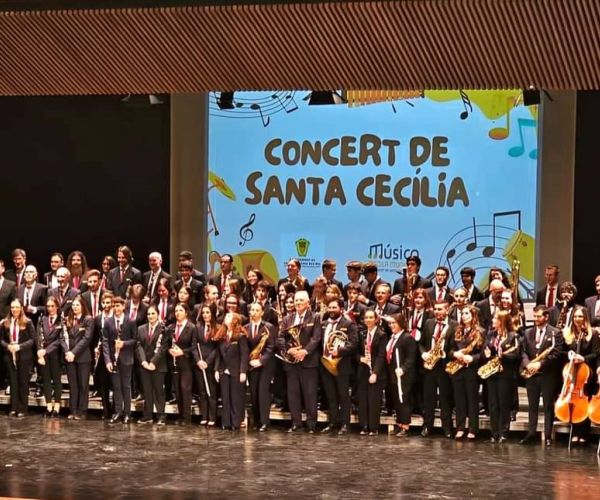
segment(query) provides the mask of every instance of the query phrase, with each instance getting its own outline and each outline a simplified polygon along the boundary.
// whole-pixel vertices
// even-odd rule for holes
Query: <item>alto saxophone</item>
[[[258,360],[262,354],[269,336],[269,332],[265,329],[261,336],[260,340],[257,344],[252,350],[249,355],[249,359],[250,361],[254,360]]]
[[[530,361],[530,365],[532,363],[541,361],[545,359],[550,353],[554,348],[554,345],[551,345],[541,353],[537,355],[534,359]],[[533,373],[526,367],[521,370],[520,374],[522,378],[528,379],[532,377]]]
[[[445,370],[448,374],[453,375],[460,371],[463,367],[467,366],[464,362],[458,359],[453,359],[446,364]],[[464,348],[459,351],[464,355],[469,355],[475,348],[480,341],[478,333],[476,338],[472,341]]]
[[[428,370],[432,370],[440,359],[444,356],[443,344],[445,339],[445,335],[440,335],[440,338],[435,342],[433,347],[429,353],[429,357],[423,364],[424,368]]]
[[[485,380],[495,374],[499,373],[503,371],[503,367],[501,362],[502,356],[513,352],[519,347],[516,345],[503,352],[501,356],[497,355],[492,358],[478,369],[478,374],[480,378]]]

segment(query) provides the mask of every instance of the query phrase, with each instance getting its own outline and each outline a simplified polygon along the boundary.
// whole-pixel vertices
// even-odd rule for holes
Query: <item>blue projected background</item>
[[[272,282],[285,274],[285,261],[294,256],[302,261],[302,273],[312,280],[320,274],[320,262],[327,257],[338,260],[338,277],[345,282],[344,265],[347,260],[377,261],[382,278],[393,281],[409,255],[416,252],[423,261],[422,274],[428,275],[440,264],[451,269],[451,287],[460,283],[460,267],[474,266],[480,285],[491,265],[509,269],[513,258],[521,260],[521,293],[524,298],[533,295],[536,210],[537,158],[537,107],[523,107],[519,91],[509,91],[426,91],[419,97],[359,105],[308,106],[304,92],[235,93],[235,110],[219,110],[211,93],[209,132],[209,204],[208,211],[209,271],[217,272],[220,253],[234,253],[236,270],[243,274],[250,267],[259,266]]]

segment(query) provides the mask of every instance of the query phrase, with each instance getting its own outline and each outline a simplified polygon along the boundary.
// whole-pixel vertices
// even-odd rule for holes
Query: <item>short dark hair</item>
[[[322,270],[328,269],[334,266],[336,266],[336,261],[333,259],[324,259],[322,263]]]
[[[268,291],[271,289],[271,284],[269,281],[262,279],[257,282],[257,288],[260,288],[265,290]]]
[[[184,258],[188,260],[192,259],[193,255],[191,251],[187,250],[184,250],[179,253],[179,258]]]
[[[377,273],[378,271],[378,267],[376,263],[371,261],[366,263],[365,262],[363,269],[363,273],[369,273],[373,272]]]
[[[179,267],[180,271],[182,269],[192,270],[193,269],[193,265],[191,261],[189,260],[184,260],[180,262],[178,267]]]
[[[335,302],[343,311],[344,306],[344,302],[343,299],[338,297],[339,298],[334,298],[327,301],[327,305],[328,305],[333,302]]]
[[[414,262],[420,269],[422,262],[419,256],[412,254],[414,255],[410,255],[406,260],[407,264],[410,262]]]
[[[461,269],[460,272],[461,277],[464,275],[470,276],[471,278],[475,278],[476,272],[474,268],[466,266]]]
[[[533,309],[534,312],[538,312],[540,311],[542,312],[544,316],[548,317],[549,316],[549,312],[548,308],[544,305],[536,305]]]
[[[349,269],[361,271],[363,267],[362,263],[359,261],[350,261],[346,263],[346,268]]]
[[[13,258],[20,255],[21,256],[24,258],[26,258],[26,253],[24,249],[19,248],[15,248],[12,252],[11,254],[11,258]]]

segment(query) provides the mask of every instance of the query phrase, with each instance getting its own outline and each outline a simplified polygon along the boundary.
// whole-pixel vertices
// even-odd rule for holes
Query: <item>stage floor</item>
[[[0,496],[53,499],[100,498],[225,498],[279,496],[332,498],[379,498],[404,496],[408,498],[595,498],[600,490],[600,468],[594,444],[567,452],[565,436],[552,447],[518,445],[519,433],[506,443],[494,446],[483,437],[474,443],[456,442],[437,435],[426,439],[417,434],[405,439],[385,434],[365,438],[354,432],[348,436],[312,435],[303,433],[287,434],[284,427],[273,427],[269,432],[208,430],[195,424],[185,427],[170,425],[164,427],[117,424],[113,427],[91,417],[87,421],[48,420],[35,415],[19,420],[0,415]]]

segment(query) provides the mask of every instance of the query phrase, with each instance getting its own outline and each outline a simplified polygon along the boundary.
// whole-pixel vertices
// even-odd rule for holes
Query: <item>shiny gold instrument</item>
[[[453,375],[460,371],[464,367],[468,365],[462,361],[458,359],[453,359],[446,364],[445,370],[448,374]],[[469,343],[466,347],[460,350],[463,355],[467,355],[471,353],[480,342],[480,336],[481,335],[477,334],[475,339]]]
[[[554,348],[554,345],[552,345],[539,354],[532,360],[531,359],[530,364],[532,363],[539,362],[545,359],[550,353]],[[531,377],[535,374],[531,372],[530,372],[527,367],[520,371],[521,378],[522,377],[526,379],[532,378]]]
[[[281,333],[284,337],[285,342],[284,347],[281,353],[280,357],[284,362],[292,364],[296,364],[301,361],[289,354],[289,350],[294,349],[301,348],[300,335],[301,329],[303,325],[294,325],[282,331]]]
[[[478,374],[480,378],[485,380],[495,374],[499,373],[503,371],[503,367],[501,362],[502,356],[499,356],[495,356],[483,365],[478,369]],[[504,353],[501,355],[505,355],[515,351],[519,347],[516,345],[503,352]]]
[[[265,329],[260,338],[257,344],[252,350],[249,355],[249,359],[250,361],[254,360],[258,360],[262,354],[269,336],[269,332]]]
[[[348,340],[348,336],[346,332],[339,330],[335,330],[330,333],[324,348],[324,354],[321,358],[321,362],[325,368],[331,375],[336,376],[338,375],[338,365],[341,360],[341,357],[334,357],[330,355],[326,355],[325,353],[331,353],[340,348],[345,346],[345,345]]]
[[[429,353],[429,357],[423,364],[424,368],[428,370],[432,370],[440,359],[444,357],[444,351],[443,346],[445,339],[445,335],[440,335],[440,338],[435,342],[433,347]]]

